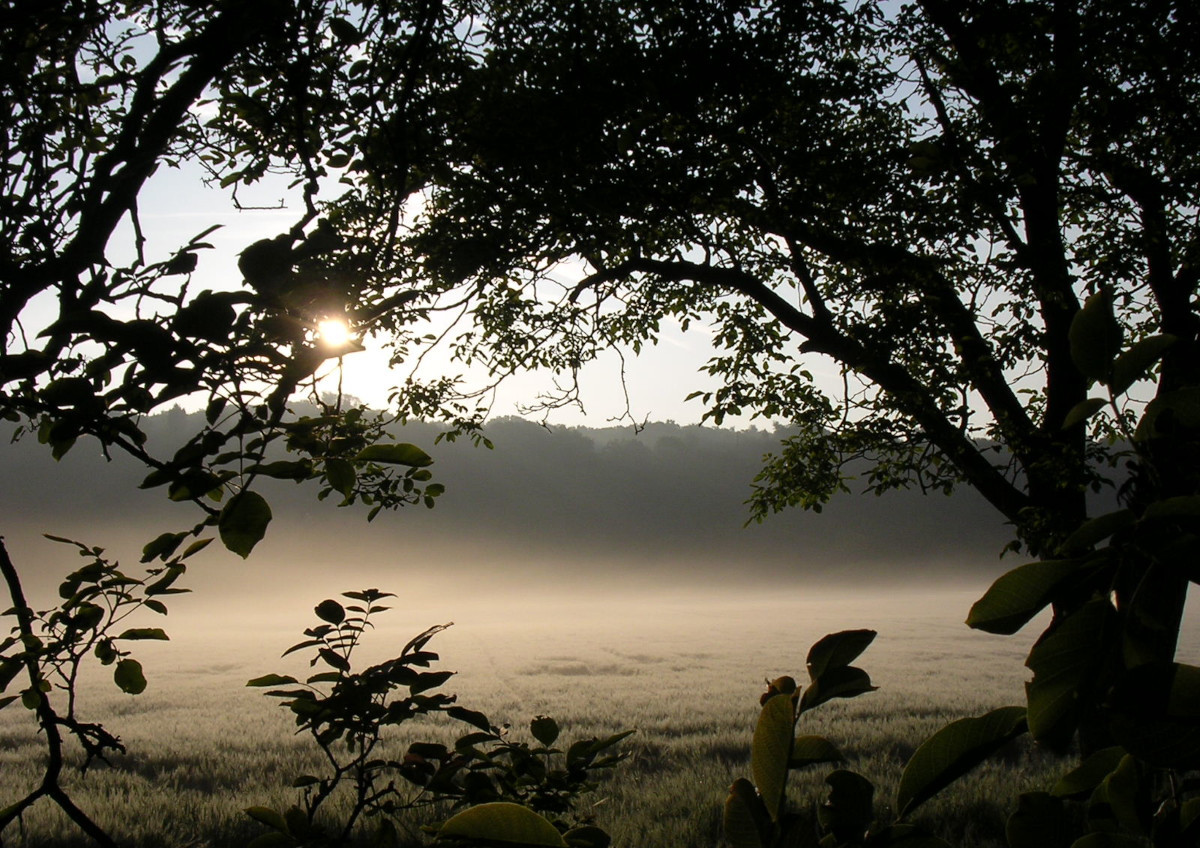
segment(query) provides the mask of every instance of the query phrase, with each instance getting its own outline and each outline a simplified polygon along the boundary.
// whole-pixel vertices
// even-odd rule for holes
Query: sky
[[[244,206],[273,207],[284,201],[285,208],[256,208],[241,212],[232,207],[227,190],[204,185],[200,168],[186,164],[180,168],[163,168],[152,178],[138,203],[144,228],[153,260],[165,258],[194,236],[216,223],[223,226],[206,239],[214,250],[201,251],[191,290],[235,288],[242,283],[236,260],[241,250],[260,239],[273,237],[291,227],[299,216],[297,205],[286,206],[288,192],[285,181],[269,177],[263,183],[241,191],[238,197]],[[627,392],[629,419],[698,424],[705,409],[698,400],[686,401],[690,392],[716,388],[715,379],[698,371],[713,354],[710,331],[697,321],[685,333],[674,319],[665,319],[659,344],[645,347],[638,357],[627,351],[624,361],[613,351],[582,369],[581,378],[583,409],[572,407],[554,411],[550,421],[563,426],[604,426],[625,416]],[[366,339],[366,350],[343,358],[343,387],[346,392],[377,407],[385,406],[389,389],[398,381],[398,374],[390,371],[379,339]],[[514,374],[501,386],[492,408],[494,416],[519,415],[540,396],[554,388],[554,376],[548,373]],[[805,367],[834,385],[841,381],[835,366],[829,361],[814,357]],[[747,418],[728,418],[725,425],[743,429],[753,423]],[[461,368],[431,356],[430,368]],[[129,237],[127,227],[120,232],[113,246]],[[331,376],[328,385],[332,391],[336,384]]]

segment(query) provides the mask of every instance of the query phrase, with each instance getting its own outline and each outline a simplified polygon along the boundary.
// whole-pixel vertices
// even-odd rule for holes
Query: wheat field
[[[393,656],[410,636],[453,613],[457,623],[429,644],[442,657],[441,667],[459,672],[443,689],[522,735],[536,714],[558,718],[565,740],[637,729],[623,745],[630,755],[591,798],[597,823],[609,830],[616,846],[667,848],[720,845],[720,807],[731,781],[747,774],[750,739],[764,680],[788,673],[802,679],[807,646],[830,631],[868,627],[880,634],[860,661],[880,690],[853,700],[831,702],[802,717],[799,732],[824,734],[843,751],[847,766],[876,782],[879,817],[886,821],[901,768],[921,740],[950,720],[1021,701],[1025,655],[1037,625],[1011,639],[971,632],[961,623],[974,595],[966,591],[851,593],[689,593],[682,591],[621,595],[493,598],[483,603],[403,604],[383,615],[361,651],[363,663]],[[123,696],[99,670],[85,683],[82,718],[102,721],[126,743],[129,752],[67,784],[77,802],[125,846],[191,848],[242,845],[263,829],[241,811],[250,805],[286,806],[296,800],[291,779],[319,765],[315,748],[292,732],[289,714],[244,681],[267,672],[304,673],[303,654],[278,657],[312,622],[309,609],[297,609],[286,623],[212,611],[172,616],[172,642],[147,644],[138,651],[151,685],[140,697]],[[994,802],[1021,789],[1047,788],[1070,764],[1022,746],[925,807],[924,820],[953,843],[968,846],[997,844],[1006,811]],[[0,713],[0,803],[10,803],[38,779],[41,754],[31,718],[17,703]],[[4,846],[65,846],[87,844],[53,806],[42,801],[2,835]],[[798,807],[820,802],[825,766],[794,774],[789,795]],[[394,752],[421,738],[443,738],[454,729],[445,724],[405,727],[389,741]]]

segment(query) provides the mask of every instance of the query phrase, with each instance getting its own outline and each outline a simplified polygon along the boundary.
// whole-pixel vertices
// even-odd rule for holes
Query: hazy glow
[[[350,344],[352,338],[349,326],[344,320],[336,318],[327,318],[318,323],[318,335],[321,341],[326,347],[338,349],[346,347]]]

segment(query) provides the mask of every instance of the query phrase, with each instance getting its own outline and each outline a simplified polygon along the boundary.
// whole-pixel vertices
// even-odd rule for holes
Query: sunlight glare
[[[351,340],[351,333],[348,325],[344,320],[336,318],[327,318],[318,323],[318,337],[325,346],[336,349],[347,347]]]

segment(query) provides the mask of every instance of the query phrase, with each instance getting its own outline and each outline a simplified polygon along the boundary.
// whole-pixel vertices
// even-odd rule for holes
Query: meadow
[[[835,630],[870,627],[880,635],[859,662],[880,689],[853,701],[833,701],[802,717],[800,732],[824,734],[843,751],[849,767],[877,783],[880,818],[890,818],[889,802],[904,763],[920,741],[949,720],[1022,701],[1023,659],[1037,626],[1009,639],[971,632],[961,623],[975,593],[964,591],[823,592],[764,593],[640,592],[636,599],[585,594],[461,603],[443,599],[443,609],[396,609],[381,616],[361,659],[375,661],[395,654],[406,640],[453,607],[457,623],[428,646],[442,655],[441,667],[459,672],[444,688],[522,737],[535,714],[555,716],[566,739],[637,729],[623,746],[631,755],[591,798],[597,823],[609,830],[616,846],[658,848],[720,845],[720,808],[731,781],[747,774],[750,738],[765,680],[785,673],[803,679],[805,653],[811,642]],[[139,649],[151,686],[137,698],[120,694],[101,674],[85,684],[82,717],[103,720],[128,746],[129,753],[68,782],[74,797],[121,843],[136,848],[242,845],[263,829],[241,812],[249,805],[285,807],[296,799],[290,780],[317,764],[316,748],[294,733],[289,714],[244,682],[266,672],[303,673],[307,665],[301,654],[278,658],[312,619],[304,608],[285,622],[212,611],[174,617],[173,641]],[[922,815],[945,839],[962,846],[999,845],[1006,810],[996,804],[1021,789],[1047,789],[1070,764],[1022,745],[928,805]],[[29,715],[16,704],[0,713],[0,784],[6,797],[37,780],[40,752]],[[69,846],[87,844],[51,805],[41,802],[2,835],[5,846]],[[794,773],[790,794],[797,805],[818,803],[827,766]],[[442,725],[406,727],[391,743],[396,753],[417,739],[444,737],[451,729]]]

